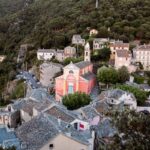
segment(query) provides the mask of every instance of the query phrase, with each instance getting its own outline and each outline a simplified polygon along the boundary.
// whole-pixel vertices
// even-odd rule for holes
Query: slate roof
[[[8,147],[13,145],[17,147],[17,150],[19,150],[20,144],[20,143],[16,136],[14,131],[8,131],[7,128],[3,127],[5,126],[0,126],[0,145]]]
[[[104,118],[99,125],[90,127],[94,129],[95,129],[98,137],[101,138],[109,137],[113,137],[117,132],[117,129],[112,125],[111,120],[110,118]]]
[[[92,62],[86,61],[82,61],[80,62],[74,64],[74,65],[81,69],[82,69],[92,64],[90,63]]]
[[[38,150],[43,146],[51,139],[55,137],[59,134],[62,134],[67,136],[67,133],[70,132],[70,134],[69,138],[71,138],[78,141],[79,142],[85,144],[89,144],[88,139],[92,137],[91,136],[90,131],[81,132],[76,130],[71,126],[68,129],[68,124],[62,121],[59,124],[57,119],[52,116],[44,114],[40,114],[40,115],[34,118],[30,121],[25,123],[16,130],[16,133],[18,137],[26,146],[23,150]]]
[[[141,45],[135,48],[136,51],[150,51],[150,44],[146,45]]]
[[[65,122],[70,123],[76,119],[71,115],[68,113],[72,113],[67,110],[62,109],[64,108],[59,108],[61,107],[54,105],[56,106],[54,106],[46,111],[44,112],[50,115],[55,117],[55,118],[63,120]]]
[[[94,108],[90,105],[80,108],[83,112],[87,120],[88,119],[92,119],[97,116],[99,115]]]
[[[45,142],[52,138],[58,134],[58,132],[57,128],[56,128],[54,123],[45,117],[41,114],[40,116],[34,118],[30,121],[26,123],[25,123],[16,130],[16,133],[18,137],[21,141],[22,142],[26,144],[26,146],[25,150],[27,149],[30,150],[37,150],[41,148]]]
[[[91,79],[95,78],[95,75],[91,72],[89,72],[83,75],[80,76],[87,80],[91,80]]]

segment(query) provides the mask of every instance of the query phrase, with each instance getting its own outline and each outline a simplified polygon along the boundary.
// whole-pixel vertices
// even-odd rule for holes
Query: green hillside
[[[0,3],[3,7],[2,12],[3,10],[9,14],[5,19],[1,16],[0,23],[0,29],[1,49],[13,49],[18,43],[23,42],[32,42],[38,46],[49,47],[59,47],[67,45],[70,41],[70,39],[74,33],[81,33],[86,39],[88,34],[86,27],[97,28],[100,32],[98,37],[108,37],[117,39],[121,39],[125,41],[136,39],[146,40],[146,41],[150,39],[150,1],[148,0],[109,0],[99,0],[99,8],[95,10],[95,0],[35,0],[34,2],[30,1],[31,4],[25,7],[25,1],[21,0],[12,0],[14,1],[7,0],[7,5],[2,4],[6,0],[1,0]],[[3,8],[7,6],[11,2],[14,3],[11,10],[14,14]],[[110,32],[107,31],[108,27],[110,28]],[[24,6],[24,9],[19,9]],[[17,11],[13,12],[15,8]]]
[[[72,35],[78,33],[80,33],[87,40],[89,32],[87,29],[89,27],[98,29],[99,33],[97,37],[107,37],[122,40],[126,42],[136,39],[140,40],[143,42],[149,42],[150,38],[150,0],[99,0],[99,6],[96,10],[95,5],[95,0],[0,0],[0,54],[6,54],[7,58],[4,62],[0,64],[0,94],[7,82],[11,79],[16,69],[16,58],[19,46],[23,43],[31,43],[35,45],[35,48],[41,47],[48,48],[52,48],[54,47],[61,48],[69,44],[70,44]],[[32,55],[37,56],[33,52]],[[107,29],[110,28],[110,31]]]

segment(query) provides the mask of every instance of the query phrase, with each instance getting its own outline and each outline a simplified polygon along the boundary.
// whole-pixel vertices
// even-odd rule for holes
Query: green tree
[[[103,83],[107,84],[107,86],[110,84],[116,84],[118,81],[118,72],[113,68],[109,68],[102,66],[104,67],[99,68],[97,74],[98,81]]]
[[[78,92],[73,93],[75,94],[69,94],[63,97],[62,101],[63,103],[67,108],[67,109],[72,110],[77,109],[84,106],[89,104],[91,100],[90,96],[84,93]]]
[[[150,126],[147,125],[150,123],[150,116],[143,113],[138,113],[134,111],[124,111],[120,113],[116,112],[110,114],[113,119],[113,122],[116,127],[117,127],[118,131],[118,133],[114,136],[113,141],[107,148],[109,150],[130,150],[128,149],[137,150],[148,150],[150,146]],[[121,137],[120,134],[120,133],[123,133]],[[144,141],[143,139],[144,136]]]
[[[118,79],[120,83],[123,83],[127,81],[128,79],[129,81],[129,74],[128,69],[124,66],[122,66],[122,67],[118,69]]]

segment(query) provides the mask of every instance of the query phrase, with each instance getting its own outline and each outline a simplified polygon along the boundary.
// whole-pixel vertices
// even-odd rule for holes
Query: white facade
[[[53,56],[55,56],[56,51],[52,49],[53,50],[49,49],[39,49],[37,52],[37,56],[38,60],[48,60],[52,59]]]
[[[140,45],[142,46],[137,46],[133,51],[135,62],[140,62],[143,66],[144,70],[150,70],[150,45]]]
[[[109,41],[109,39],[105,38],[95,38],[93,41],[93,50],[96,50],[101,49],[105,47],[106,47],[106,45]]]

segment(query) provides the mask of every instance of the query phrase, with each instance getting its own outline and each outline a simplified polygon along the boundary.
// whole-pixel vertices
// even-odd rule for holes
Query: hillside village
[[[39,66],[38,73],[31,68],[30,70],[20,70],[18,75],[16,76],[16,80],[23,80],[24,84],[23,95],[17,100],[13,101],[5,107],[0,109],[0,144],[3,148],[7,148],[13,146],[18,150],[45,150],[50,149],[63,150],[67,149],[74,150],[98,150],[101,148],[108,149],[109,145],[113,143],[113,139],[116,134],[120,134],[116,126],[112,122],[113,118],[110,114],[114,112],[134,111],[138,113],[150,114],[149,97],[148,93],[150,92],[149,80],[143,72],[149,71],[149,63],[150,45],[138,45],[134,48],[130,50],[130,44],[122,41],[105,38],[93,38],[92,45],[78,34],[73,35],[71,44],[62,50],[58,49],[37,49],[37,60],[40,61]],[[18,63],[23,63],[29,46],[26,44],[21,46],[18,56]],[[110,58],[102,64],[98,64],[97,58],[100,53],[106,57]],[[99,33],[95,28],[89,31],[89,36],[91,37]],[[134,91],[136,90],[142,93],[140,98]],[[66,66],[63,62],[68,58],[68,63]],[[79,56],[79,47],[82,52]],[[106,55],[104,51],[108,51]],[[81,60],[77,59],[81,56]],[[82,99],[82,104],[79,100]],[[83,102],[87,99],[88,102]]]
[[[12,1],[13,7],[9,4],[0,1],[0,95],[0,150],[127,150],[131,149],[148,150],[150,149],[150,78],[150,60],[149,13],[149,1],[129,1],[89,0],[78,1],[54,0],[30,0]]]

